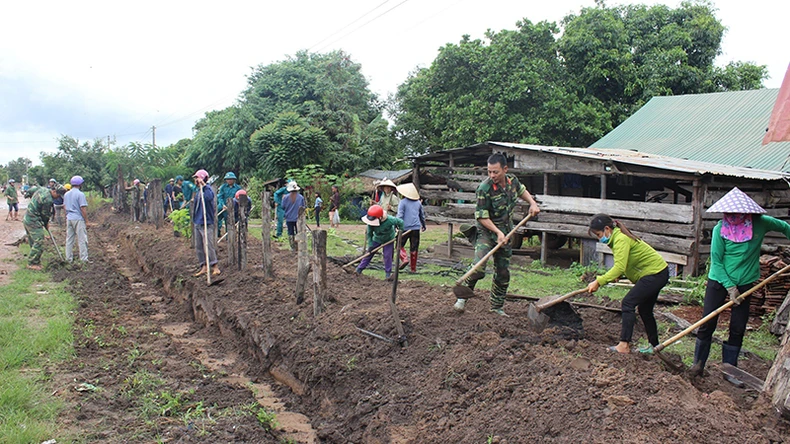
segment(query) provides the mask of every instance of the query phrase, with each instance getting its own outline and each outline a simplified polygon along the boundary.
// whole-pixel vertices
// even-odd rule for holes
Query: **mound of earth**
[[[328,264],[328,291],[336,302],[329,303],[324,313],[315,319],[311,303],[296,305],[296,255],[286,251],[274,252],[275,279],[263,279],[260,243],[251,239],[248,251],[249,268],[234,272],[222,262],[225,281],[220,285],[207,287],[204,279],[190,277],[197,262],[187,240],[175,237],[165,228],[130,224],[124,216],[106,215],[95,232],[118,245],[118,256],[141,266],[147,275],[160,283],[168,311],[181,313],[213,332],[215,347],[240,353],[249,373],[283,382],[276,390],[288,409],[308,416],[321,442],[339,443],[440,442],[464,443],[577,442],[788,442],[789,425],[776,416],[763,396],[732,387],[720,378],[716,362],[710,364],[708,377],[693,383],[666,370],[659,359],[614,355],[605,349],[619,337],[619,314],[582,307],[583,328],[552,327],[540,333],[531,331],[527,322],[527,303],[507,303],[510,319],[489,314],[485,297],[470,300],[466,314],[455,314],[450,290],[414,281],[400,282],[397,304],[408,341],[406,348],[360,333],[358,327],[392,339],[397,336],[388,301],[392,288],[385,281],[345,274],[337,265]],[[744,359],[743,367],[762,378],[771,366],[768,362]]]

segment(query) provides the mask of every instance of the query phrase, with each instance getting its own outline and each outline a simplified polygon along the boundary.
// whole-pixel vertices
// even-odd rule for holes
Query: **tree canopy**
[[[381,114],[381,107],[361,72],[361,67],[340,50],[324,54],[313,54],[303,51],[280,62],[256,67],[248,77],[248,84],[237,104],[224,110],[209,113],[195,125],[196,134],[187,151],[186,163],[193,167],[220,168],[244,174],[259,174],[267,178],[275,177],[284,173],[287,169],[317,162],[324,166],[328,173],[356,172],[388,162],[395,154],[396,145]]]
[[[713,7],[706,3],[682,3],[680,7],[634,5],[610,7],[601,4],[567,16],[561,21],[562,31],[555,23],[519,21],[516,30],[488,31],[484,40],[472,40],[465,35],[459,43],[444,45],[430,67],[417,70],[399,87],[392,104],[396,135],[406,151],[417,153],[463,146],[487,140],[500,140],[549,145],[587,146],[619,124],[655,95],[672,95],[761,88],[767,72],[765,67],[743,62],[732,62],[724,68],[714,66],[725,28],[715,16]]]

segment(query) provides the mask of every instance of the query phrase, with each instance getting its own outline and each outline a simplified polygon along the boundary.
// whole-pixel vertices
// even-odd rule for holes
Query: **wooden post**
[[[420,187],[419,168],[419,163],[415,162],[413,165],[412,180],[412,182],[419,192]]]
[[[238,260],[239,270],[244,270],[247,265],[247,233],[248,229],[247,208],[249,202],[247,198],[239,200],[239,220],[237,221],[238,227],[237,226],[238,240],[237,246],[238,250]]]
[[[310,261],[307,249],[306,224],[305,217],[305,208],[299,208],[297,227],[297,233],[296,237],[297,247],[297,275],[296,294],[297,304],[301,304],[304,300],[305,287],[310,267]]]
[[[132,209],[131,214],[133,222],[140,222],[142,209],[141,208],[140,192],[139,187],[135,185],[132,191]]]
[[[693,181],[693,190],[691,207],[693,220],[692,229],[692,236],[693,242],[688,262],[683,271],[683,276],[696,276],[700,265],[699,245],[702,238],[704,203],[704,197],[706,188],[699,178]]]
[[[262,192],[262,234],[263,256],[263,267],[264,277],[268,279],[274,278],[274,277],[271,242],[271,225],[272,225],[270,204],[271,194],[269,190]]]
[[[397,291],[399,279],[400,257],[399,252],[402,245],[402,234],[401,230],[398,230],[394,253],[395,254],[392,289],[391,297],[389,300],[389,304],[390,308],[398,335],[398,341],[401,346],[406,347],[408,344],[396,304],[397,298]]]
[[[606,200],[607,194],[607,176],[604,174],[602,174],[600,180],[601,180],[600,197],[601,200]]]
[[[164,219],[164,209],[163,194],[161,182],[161,179],[155,179],[149,183],[148,190],[148,196],[149,222],[153,222],[153,223],[157,229],[162,227]]]
[[[233,209],[233,198],[228,198],[225,202],[225,212],[222,214],[226,216],[226,222],[228,253],[228,265],[235,268],[239,266],[238,261],[239,256],[238,249],[238,237],[235,222],[235,217]]]
[[[125,182],[123,178],[122,168],[118,164],[116,172],[116,182],[114,192],[114,203],[115,211],[119,213],[125,212],[127,210],[126,197]]]
[[[764,387],[765,392],[771,399],[772,404],[785,419],[790,419],[790,322],[785,331],[781,341],[781,347],[767,376]]]
[[[542,264],[546,264],[547,257],[548,253],[548,234],[544,230],[541,234],[541,241],[540,260]],[[543,190],[542,194],[547,196],[549,185],[549,174],[544,172],[543,177]]]
[[[220,251],[218,250],[219,228],[219,218],[216,214],[218,206],[217,207],[218,197],[218,187],[211,185],[212,189],[214,192],[214,203],[215,215],[214,236],[210,237],[209,236],[209,240],[214,242],[215,251]]]
[[[190,248],[195,250],[196,246],[196,235],[195,224],[193,223],[194,219],[194,206],[190,201],[189,208],[189,213],[190,217],[189,220],[191,231],[191,237]]]
[[[452,258],[453,246],[453,223],[448,223],[448,248],[447,252],[448,258]]]
[[[322,312],[324,308],[324,302],[326,294],[326,276],[327,254],[326,250],[327,238],[327,232],[324,230],[316,230],[312,232],[313,246],[312,247],[313,285],[314,295],[313,300],[314,316],[319,316]]]

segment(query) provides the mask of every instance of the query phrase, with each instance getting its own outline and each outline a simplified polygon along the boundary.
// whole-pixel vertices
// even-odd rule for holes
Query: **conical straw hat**
[[[413,183],[406,183],[396,187],[397,191],[406,198],[412,200],[419,200],[420,196],[418,191]]]
[[[740,190],[735,186],[731,191],[726,194],[706,211],[710,213],[729,213],[752,214],[761,214],[766,213],[766,210],[764,209],[745,193]]]
[[[378,189],[378,187],[389,186],[393,188],[396,188],[396,185],[390,180],[386,178],[384,178],[377,186]]]

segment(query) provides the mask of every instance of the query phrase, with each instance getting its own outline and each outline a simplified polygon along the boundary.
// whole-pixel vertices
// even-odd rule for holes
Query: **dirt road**
[[[28,200],[21,198],[19,205],[19,221],[5,220],[8,216],[8,208],[3,198],[0,207],[0,285],[4,285],[8,282],[9,276],[17,267],[17,261],[21,256],[17,247],[9,245],[17,241],[26,234],[21,220],[26,210]]]

